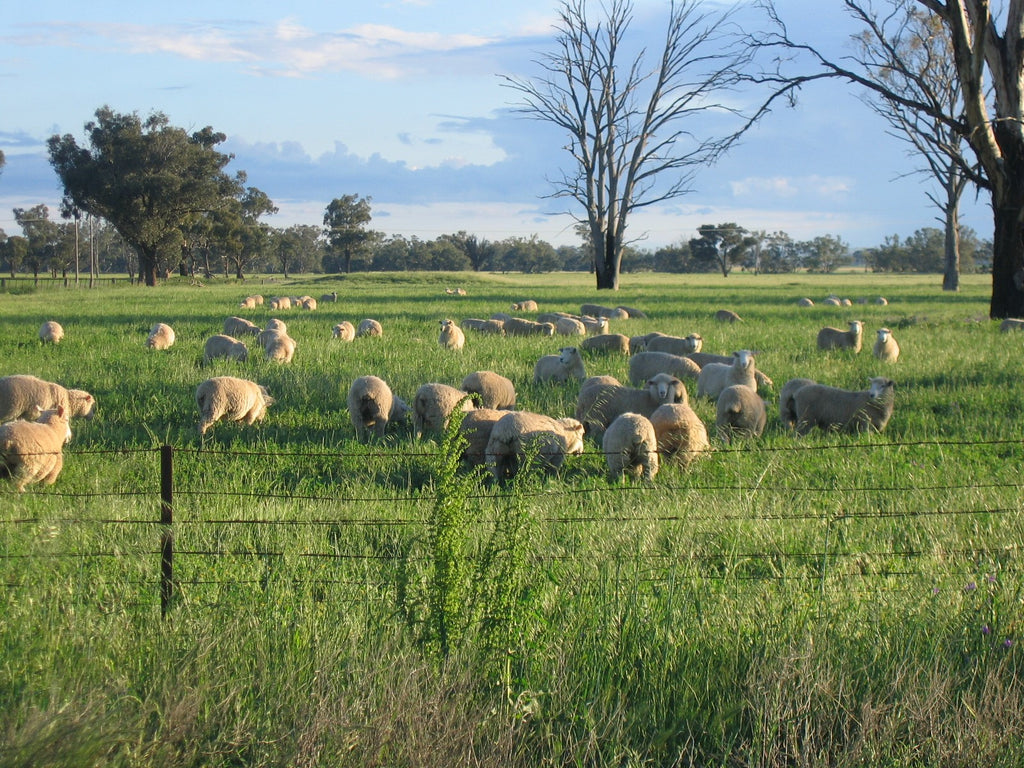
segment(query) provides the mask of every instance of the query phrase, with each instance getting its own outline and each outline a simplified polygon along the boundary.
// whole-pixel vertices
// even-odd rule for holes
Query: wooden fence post
[[[168,445],[162,445],[160,450],[161,460],[161,513],[160,517],[161,529],[161,619],[166,618],[173,596],[173,532],[172,528],[173,520],[173,460],[172,447]]]

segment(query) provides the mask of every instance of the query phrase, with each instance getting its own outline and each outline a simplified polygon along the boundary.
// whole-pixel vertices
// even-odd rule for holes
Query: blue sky
[[[534,234],[555,244],[576,243],[572,219],[546,197],[560,169],[566,168],[565,138],[550,126],[515,114],[516,93],[502,85],[501,75],[530,76],[538,54],[551,49],[556,0],[483,3],[478,0],[394,0],[382,2],[238,1],[153,3],[55,1],[11,4],[0,17],[0,145],[8,159],[0,179],[0,229],[17,233],[11,208],[46,203],[56,219],[61,187],[46,158],[45,139],[58,132],[84,140],[83,126],[104,103],[119,112],[165,112],[172,124],[194,130],[209,125],[229,137],[219,148],[236,156],[227,170],[246,170],[249,184],[266,192],[280,208],[272,225],[321,224],[327,202],[348,193],[372,197],[373,230],[428,239],[462,229],[492,240]],[[647,248],[688,240],[701,224],[733,221],[751,230],[785,231],[797,240],[835,234],[854,247],[877,245],[888,235],[908,236],[919,228],[938,226],[921,177],[908,176],[916,165],[851,87],[832,82],[806,90],[795,109],[776,109],[716,166],[699,170],[690,194],[633,218],[628,235]],[[777,0],[776,6],[794,34],[840,53],[851,31],[837,0]],[[656,51],[668,8],[667,0],[635,0],[634,39]],[[991,212],[967,193],[963,220],[983,237],[991,237]]]

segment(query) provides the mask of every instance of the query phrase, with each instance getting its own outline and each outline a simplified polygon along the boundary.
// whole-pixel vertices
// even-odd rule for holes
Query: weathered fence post
[[[161,533],[161,617],[166,618],[173,595],[173,532],[172,528],[173,520],[173,460],[172,447],[168,445],[162,445],[160,450],[161,456],[161,513],[160,517]]]

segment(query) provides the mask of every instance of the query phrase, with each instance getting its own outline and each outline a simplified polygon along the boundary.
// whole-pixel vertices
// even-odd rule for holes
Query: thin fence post
[[[161,530],[161,619],[166,618],[173,595],[173,506],[173,454],[171,445],[162,445],[160,450],[161,460],[161,512],[160,516]]]

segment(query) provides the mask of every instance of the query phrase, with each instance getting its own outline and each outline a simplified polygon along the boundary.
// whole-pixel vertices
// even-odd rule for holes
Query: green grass
[[[7,766],[403,766],[476,765],[1015,766],[1024,764],[1022,530],[1021,334],[1002,334],[987,318],[988,278],[966,275],[960,294],[942,294],[938,277],[845,275],[627,275],[617,295],[597,294],[588,275],[385,274],[165,285],[153,290],[125,285],[0,293],[0,374],[31,373],[94,393],[100,406],[95,420],[76,422],[61,477],[51,488],[0,489],[0,764]],[[577,388],[532,384],[533,362],[566,342],[561,339],[502,339],[470,333],[463,353],[441,351],[436,342],[440,318],[485,317],[533,297],[543,310],[577,311],[582,302],[639,306],[650,316],[612,324],[617,333],[702,333],[708,352],[750,348],[777,387],[796,375],[854,389],[881,372],[897,381],[896,413],[882,435],[790,435],[772,417],[763,438],[716,450],[686,471],[667,464],[651,485],[609,483],[596,445],[551,478],[527,476],[507,489],[447,469],[440,437],[416,443],[408,426],[367,447],[356,442],[345,406],[348,385],[357,375],[379,374],[407,401],[428,380],[457,385],[470,370],[495,369],[515,381],[521,408],[571,416]],[[233,313],[264,323],[271,311],[237,309],[249,292],[320,295],[334,290],[339,303],[281,313],[299,347],[290,367],[264,362],[200,366],[202,343]],[[204,443],[198,438],[194,387],[218,374],[237,374],[265,383],[277,401],[259,425],[217,424]],[[854,318],[893,329],[904,353],[896,365],[815,350],[816,330]],[[162,443],[174,446],[175,600],[161,620],[159,451]],[[336,321],[381,320],[385,337],[341,344],[330,337]],[[795,301],[834,293],[854,298],[886,295],[889,305],[799,309]],[[179,340],[169,351],[149,352],[142,343],[156,320],[172,324]],[[40,345],[35,332],[46,319],[59,319],[68,334],[58,347]],[[627,360],[593,356],[587,370],[628,379]],[[720,326],[711,316],[720,307],[736,310],[745,322]],[[713,405],[692,403],[713,432]],[[469,295],[445,296],[445,287],[458,285]]]

